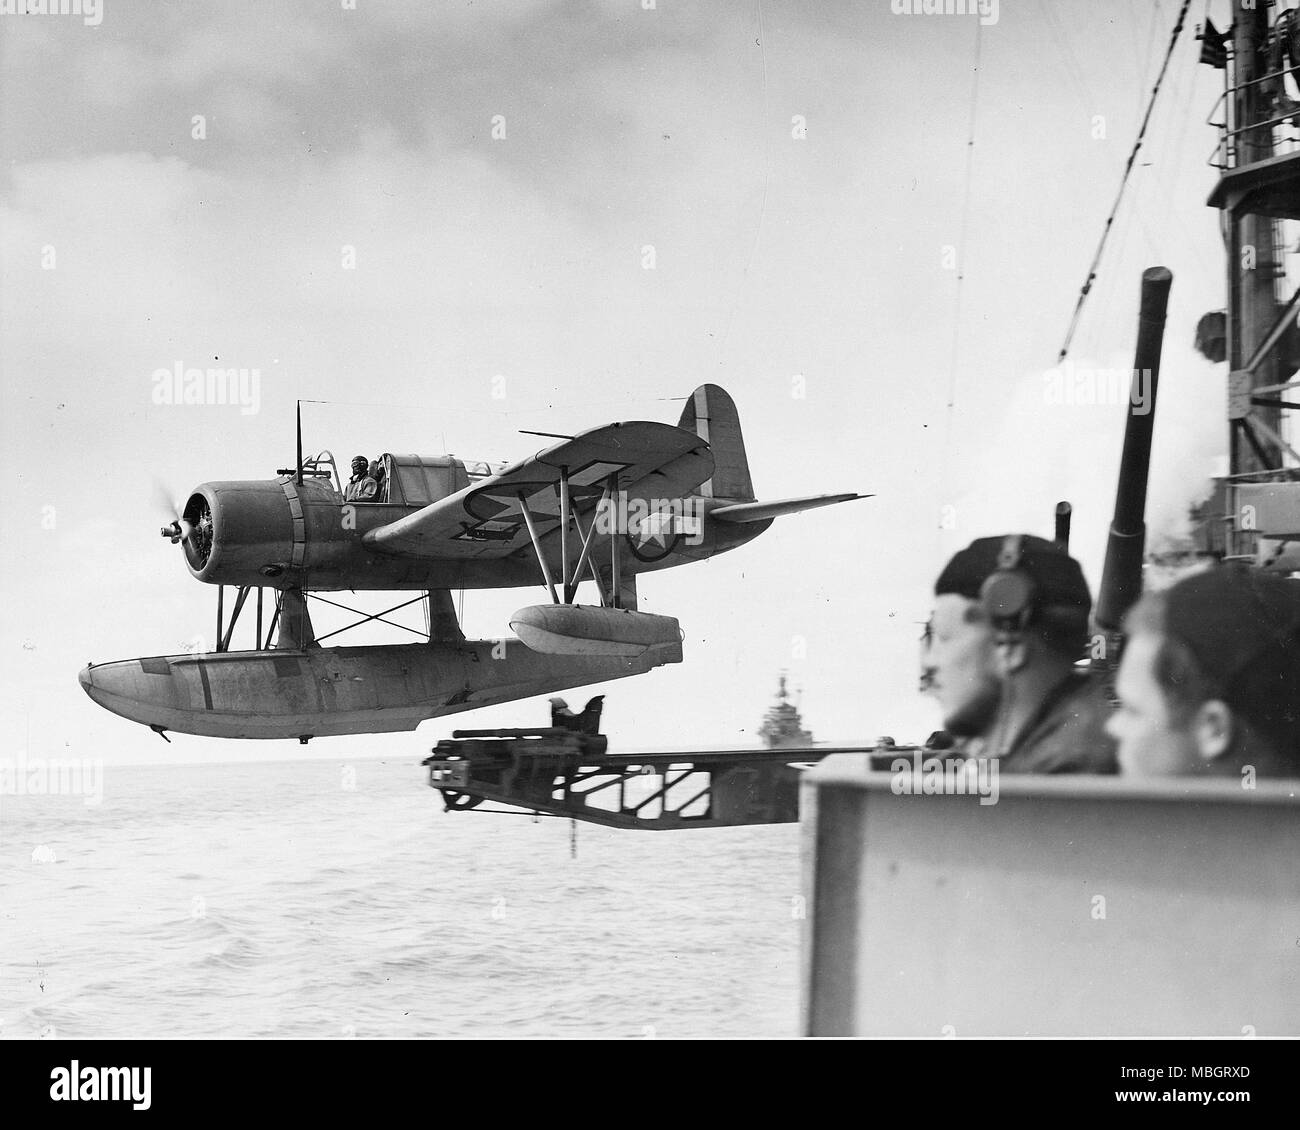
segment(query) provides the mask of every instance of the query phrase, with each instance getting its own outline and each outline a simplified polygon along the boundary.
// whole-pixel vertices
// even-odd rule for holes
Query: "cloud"
[[[292,458],[293,399],[333,401],[304,410],[307,447],[517,457],[540,444],[518,428],[572,431],[618,418],[676,419],[678,398],[703,380],[721,380],[738,400],[759,491],[768,498],[839,489],[877,490],[873,501],[785,520],[756,543],[718,561],[645,579],[647,607],[679,616],[692,644],[683,667],[619,685],[613,730],[642,744],[674,738],[728,742],[759,718],[782,665],[809,689],[810,725],[818,734],[915,737],[930,726],[929,709],[914,693],[917,625],[945,551],[1012,524],[1045,533],[1059,497],[1077,504],[1076,541],[1096,583],[1123,427],[1117,410],[1043,408],[1041,363],[1052,355],[1101,218],[1096,185],[1122,165],[1121,147],[1092,141],[1074,89],[1059,90],[1056,53],[1029,49],[1042,29],[1008,17],[988,39],[971,200],[955,410],[946,411],[956,274],[941,267],[941,249],[957,240],[964,208],[971,27],[959,21],[897,21],[880,5],[762,6],[736,5],[522,2],[399,5],[361,0],[355,12],[332,3],[109,5],[101,28],[11,20],[0,43],[0,190],[6,449],[18,470],[5,502],[5,591],[24,594],[15,629],[38,636],[40,675],[19,655],[6,670],[54,735],[135,733],[81,699],[74,673],[84,661],[171,650],[212,623],[212,592],[190,581],[143,485],[154,472],[182,493],[200,479],[266,477]],[[1215,370],[1190,370],[1171,329],[1152,471],[1152,525],[1179,506],[1179,440],[1198,416],[1210,445],[1222,422]],[[1217,263],[1215,220],[1149,210],[1143,234],[1171,251],[1179,326],[1219,301],[1220,274],[1179,257],[1188,248]],[[262,371],[262,411],[151,404],[154,369],[215,360]],[[1131,349],[1132,316],[1110,317],[1104,300],[1146,263],[1107,261],[1078,343],[1080,354],[1108,360]],[[537,592],[470,594],[470,632],[493,633]],[[1194,144],[1159,185],[1200,200],[1200,147]],[[1077,31],[1109,44],[1133,28],[1092,20]],[[484,725],[536,719],[537,703],[483,717]],[[942,505],[956,505],[958,529],[935,529]],[[808,637],[808,659],[790,662],[791,636]],[[1141,106],[1138,83],[1106,96]],[[57,531],[39,528],[42,505],[59,511]],[[807,116],[807,139],[791,138],[791,115]],[[191,138],[192,115],[206,116],[207,140]],[[507,138],[491,138],[493,115],[506,116]],[[793,376],[806,379],[807,399],[791,398]],[[645,244],[658,253],[654,271],[641,268]]]

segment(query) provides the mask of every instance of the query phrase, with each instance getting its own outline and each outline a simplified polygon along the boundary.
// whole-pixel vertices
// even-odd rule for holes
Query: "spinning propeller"
[[[204,560],[212,544],[212,515],[205,503],[196,510],[191,505],[183,507],[175,500],[175,496],[158,478],[153,483],[153,502],[165,514],[172,516],[170,523],[159,529],[159,533],[174,545],[183,545]]]
[[[159,479],[153,478],[152,485],[155,505],[165,514],[170,515],[172,519],[171,524],[161,527],[159,535],[170,540],[172,544],[178,544],[189,540],[195,529],[194,525],[183,516],[181,504],[175,500],[173,493]]]

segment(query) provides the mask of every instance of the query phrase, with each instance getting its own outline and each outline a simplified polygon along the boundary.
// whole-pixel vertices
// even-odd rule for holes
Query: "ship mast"
[[[1233,25],[1223,47],[1232,46],[1226,61],[1219,148],[1214,162],[1221,175],[1208,203],[1223,212],[1227,259],[1226,358],[1228,362],[1229,474],[1216,491],[1213,508],[1222,515],[1226,535],[1221,543],[1204,546],[1225,557],[1265,563],[1278,546],[1260,539],[1300,534],[1300,484],[1295,484],[1300,457],[1282,436],[1282,411],[1299,406],[1285,395],[1297,362],[1294,323],[1300,304],[1300,289],[1287,300],[1278,291],[1286,280],[1280,245],[1281,222],[1300,219],[1300,149],[1294,137],[1282,137],[1300,122],[1300,107],[1288,97],[1286,77],[1300,75],[1300,42],[1294,11],[1283,11],[1271,0],[1233,0]]]
[[[1229,293],[1228,358],[1232,371],[1240,372],[1278,316],[1275,285],[1280,266],[1275,255],[1276,237],[1274,216],[1253,210],[1249,192],[1236,197],[1235,205],[1225,210],[1228,226],[1228,289]],[[1268,7],[1247,5],[1247,0],[1234,0],[1233,49],[1228,68],[1229,95],[1238,132],[1228,144],[1239,170],[1265,162],[1275,154],[1271,127],[1263,125],[1269,110],[1262,64],[1269,31]],[[1243,441],[1243,428],[1231,427],[1231,474],[1237,474],[1281,466],[1280,446],[1268,436],[1280,432],[1281,409],[1274,406],[1256,406],[1258,446]],[[1256,367],[1248,385],[1252,389],[1276,383],[1276,359],[1268,356]]]

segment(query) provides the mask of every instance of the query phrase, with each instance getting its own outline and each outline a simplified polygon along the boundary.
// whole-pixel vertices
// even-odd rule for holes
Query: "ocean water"
[[[82,796],[0,795],[0,1038],[148,1038],[587,1037],[607,1038],[788,1037],[797,1034],[800,909],[799,833],[796,825],[654,833],[577,826],[574,856],[568,819],[445,812],[417,762],[359,760],[105,767],[102,802],[87,806]]]

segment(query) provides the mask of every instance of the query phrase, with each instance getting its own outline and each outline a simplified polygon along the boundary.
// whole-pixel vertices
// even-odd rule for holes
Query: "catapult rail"
[[[657,830],[797,822],[800,772],[832,754],[858,754],[883,769],[897,756],[910,756],[914,747],[825,746],[727,750],[675,750],[608,753],[606,737],[556,727],[455,732],[452,739],[441,741],[423,764],[429,768],[429,784],[441,792],[449,811],[468,810],[488,801],[539,814],[569,817],[607,826]]]

